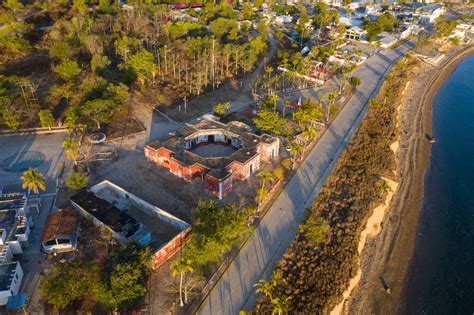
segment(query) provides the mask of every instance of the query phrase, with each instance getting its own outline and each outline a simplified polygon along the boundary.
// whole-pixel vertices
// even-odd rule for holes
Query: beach
[[[383,228],[376,235],[362,234],[359,244],[364,243],[362,254],[360,258],[360,279],[351,285],[355,289],[348,294],[344,309],[351,314],[365,314],[369,313],[382,314],[391,314],[399,312],[399,297],[404,285],[405,274],[414,250],[419,213],[423,198],[423,180],[425,171],[429,161],[430,151],[430,145],[427,139],[427,135],[431,135],[431,106],[433,97],[441,85],[451,74],[459,62],[474,52],[474,47],[457,47],[447,52],[447,56],[440,66],[435,66],[425,63],[413,70],[400,98],[397,123],[398,133],[398,140],[390,146],[395,153],[397,165],[396,176],[398,185],[392,185],[394,192],[390,203],[382,213],[374,211]]]

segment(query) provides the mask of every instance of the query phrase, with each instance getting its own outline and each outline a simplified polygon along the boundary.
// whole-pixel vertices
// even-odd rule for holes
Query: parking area
[[[0,184],[10,190],[18,190],[21,183],[22,172],[30,167],[35,167],[46,176],[46,184],[48,192],[54,192],[55,185],[54,184],[55,179],[60,175],[63,164],[66,160],[66,156],[62,147],[62,143],[66,137],[66,132],[60,132],[48,134],[4,135],[0,136]]]

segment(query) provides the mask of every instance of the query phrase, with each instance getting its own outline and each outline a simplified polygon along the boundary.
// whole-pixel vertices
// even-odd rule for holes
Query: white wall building
[[[0,265],[0,305],[6,305],[10,296],[17,295],[19,291],[23,277],[23,271],[21,267],[19,262],[15,261]]]

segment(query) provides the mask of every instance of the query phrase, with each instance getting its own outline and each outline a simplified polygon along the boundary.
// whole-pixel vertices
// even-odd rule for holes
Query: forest
[[[70,1],[30,1],[8,0],[0,8],[0,63],[0,128],[15,129],[29,127],[50,127],[56,123],[82,124],[96,130],[109,122],[116,111],[124,107],[134,95],[139,94],[148,102],[158,106],[170,105],[186,96],[196,96],[216,88],[230,78],[243,75],[253,69],[259,57],[267,48],[268,33],[265,22],[255,22],[257,12],[251,8],[235,10],[234,5],[223,2],[217,5],[211,3],[184,11],[174,10],[172,5],[154,1],[129,1],[125,4],[120,2],[76,0]],[[40,110],[47,119],[39,119]]]

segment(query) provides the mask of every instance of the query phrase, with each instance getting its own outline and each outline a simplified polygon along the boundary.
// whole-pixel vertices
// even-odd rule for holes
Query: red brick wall
[[[170,170],[174,174],[178,176],[187,180],[192,180],[199,177],[208,171],[202,166],[198,165],[194,165],[190,167],[172,158],[172,152],[162,148],[155,150],[149,147],[145,147],[145,155],[149,160],[154,162]]]
[[[158,269],[160,266],[168,260],[181,249],[184,245],[185,240],[191,229],[187,228],[156,252],[152,258],[152,266],[154,270]]]

